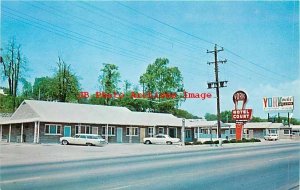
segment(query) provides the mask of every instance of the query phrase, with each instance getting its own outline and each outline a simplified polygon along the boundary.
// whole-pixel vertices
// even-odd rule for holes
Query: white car
[[[105,146],[103,145],[107,144],[105,140],[99,135],[93,134],[77,134],[73,137],[62,137],[61,136],[60,141],[62,145],[75,144],[80,145],[84,145],[93,146],[91,145],[98,146]]]
[[[272,140],[273,141],[274,140],[275,141],[279,139],[279,138],[277,134],[269,134],[263,137],[265,138],[263,139],[268,140]]]
[[[152,137],[148,137],[143,139],[144,144],[168,144],[179,143],[180,141],[180,139],[178,138],[172,138],[168,135],[163,134],[159,134]]]

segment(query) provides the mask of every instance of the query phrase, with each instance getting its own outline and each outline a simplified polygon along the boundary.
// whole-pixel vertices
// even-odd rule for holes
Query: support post
[[[39,143],[40,141],[40,123],[38,120],[37,125],[37,138],[36,142]],[[62,130],[62,129],[61,128],[61,130]]]
[[[129,143],[132,143],[132,129],[133,129],[131,125],[129,128]]]
[[[10,144],[11,138],[11,123],[9,126],[9,132],[8,141]]]
[[[182,122],[182,127],[181,130],[182,128],[181,132],[182,146],[185,146],[185,120],[183,117]]]
[[[288,127],[290,127],[290,115],[288,111]]]
[[[156,134],[156,126],[153,126],[153,136],[157,135]]]
[[[21,140],[20,138],[21,142],[22,144],[24,139],[23,138],[23,133],[24,127],[22,122],[21,127]]]
[[[2,141],[2,129],[3,131],[2,125],[0,125],[0,141]]]
[[[36,143],[37,141],[37,137],[36,139],[37,135],[37,123],[35,120],[34,125],[34,138],[33,143]]]
[[[106,130],[104,131],[106,131],[105,135],[105,139],[108,144],[108,123],[106,126]]]

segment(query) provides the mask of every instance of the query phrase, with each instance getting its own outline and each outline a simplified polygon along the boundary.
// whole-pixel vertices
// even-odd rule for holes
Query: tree
[[[104,63],[103,66],[105,66],[101,69],[101,73],[99,76],[100,86],[100,90],[101,90],[106,93],[110,93],[111,94],[115,92],[118,92],[118,85],[120,81],[120,74],[116,65],[112,64]],[[108,105],[112,105],[112,98],[106,98],[105,100],[105,104]]]
[[[22,72],[22,68],[24,68],[25,67],[26,59],[22,54],[21,49],[21,45],[16,43],[15,39],[13,37],[12,39],[8,45],[5,53],[3,58],[1,58],[1,62],[3,67],[3,71],[4,75],[8,82],[9,90],[9,95],[13,97],[14,101],[12,102],[14,110],[16,107],[16,100],[18,87]]]
[[[145,73],[141,75],[139,81],[143,88],[143,92],[163,94],[164,93],[175,93],[183,91],[183,78],[180,71],[177,67],[168,67],[169,60],[165,58],[158,58],[153,64],[149,64],[147,68]],[[173,100],[175,101],[170,101],[163,103],[158,104],[149,102],[149,109],[155,112],[166,112],[171,113],[179,104],[182,100],[178,98]],[[157,101],[159,102],[168,100],[167,98],[163,98],[157,97],[159,98],[152,98],[153,101]]]
[[[22,98],[27,99],[32,99],[33,97],[33,89],[32,84],[25,79],[26,78],[21,78],[21,80],[20,80],[23,86],[22,89],[22,95],[21,93]]]
[[[192,114],[185,110],[179,109],[173,109],[175,110],[171,113],[177,117],[181,118],[192,119],[201,119],[201,118]]]
[[[78,97],[80,90],[80,85],[78,79],[78,78],[75,74],[71,72],[70,65],[68,65],[59,57],[58,56],[58,61],[57,66],[58,64],[58,69],[54,76],[54,85],[56,88],[55,93],[55,97],[58,101],[63,102],[69,102],[78,101]]]
[[[217,120],[217,116],[214,114],[206,113],[205,116],[204,116],[207,121],[213,121]]]
[[[224,111],[220,113],[221,115],[221,121],[224,123],[233,123],[236,121],[232,120],[232,112],[227,110],[228,111]],[[216,121],[217,119],[217,115],[208,113],[205,114],[205,119],[208,121]]]
[[[33,87],[33,98],[37,100],[51,101],[56,100],[55,93],[56,95],[56,89],[55,82],[54,78],[50,77],[43,77],[39,78],[35,78],[34,84]]]

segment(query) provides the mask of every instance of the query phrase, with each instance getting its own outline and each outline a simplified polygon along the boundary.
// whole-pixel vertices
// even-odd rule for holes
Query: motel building
[[[30,100],[25,100],[19,107],[11,117],[2,117],[0,121],[0,135],[1,141],[12,142],[39,143],[58,143],[60,137],[67,136],[67,137],[82,133],[91,134],[97,134],[102,136],[110,143],[138,143],[143,142],[143,138],[157,134],[167,134],[173,137],[180,137],[180,131],[182,123],[182,119],[176,117],[170,114],[141,112],[134,112],[124,107],[82,104],[53,102]]]
[[[29,143],[59,143],[59,138],[63,136],[73,136],[80,133],[95,134],[101,135],[108,143],[142,143],[144,137],[151,137],[157,134],[166,134],[175,138],[181,138],[182,122],[182,118],[178,118],[171,114],[161,113],[135,112],[123,107],[84,104],[53,102],[30,100],[25,100],[11,116],[6,116],[0,115],[0,141],[6,142]],[[185,141],[190,142],[196,140],[203,142],[212,139],[217,141],[217,121],[207,121],[204,119],[185,119]],[[290,138],[291,128],[280,123],[262,122],[264,123],[248,123],[244,125],[244,138],[263,138],[264,134],[275,133],[279,134],[279,138]],[[235,139],[235,123],[221,123],[221,133],[222,139]]]

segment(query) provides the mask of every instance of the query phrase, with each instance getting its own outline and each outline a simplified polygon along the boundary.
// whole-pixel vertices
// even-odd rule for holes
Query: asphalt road
[[[70,189],[74,190],[79,189],[139,189],[161,189],[165,190],[170,189],[214,189],[218,190],[223,189],[252,189],[275,190],[279,189],[288,190],[299,190],[299,168],[300,148],[299,143],[290,143],[288,144],[279,144],[260,146],[256,146],[237,148],[232,147],[228,148],[213,147],[209,150],[149,155],[145,156],[135,156],[104,159],[88,159],[77,161],[53,162],[38,164],[11,166],[1,166],[1,190],[18,189],[24,190],[29,189],[48,190]]]

